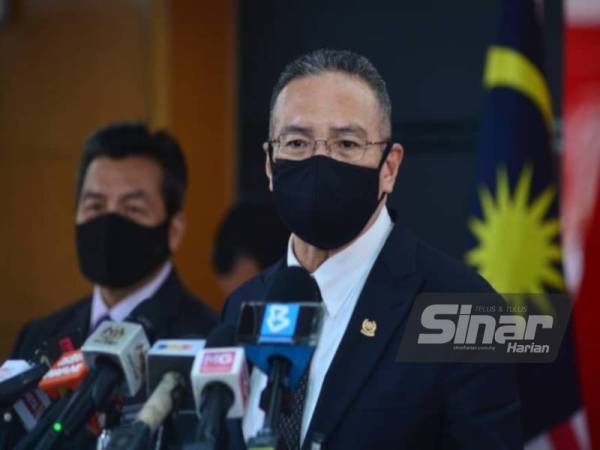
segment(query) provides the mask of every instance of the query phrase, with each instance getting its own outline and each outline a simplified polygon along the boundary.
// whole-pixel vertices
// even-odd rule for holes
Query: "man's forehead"
[[[350,134],[362,136],[366,136],[367,131],[360,123],[354,122],[332,120],[332,121],[323,124],[319,124],[319,128],[326,128],[329,135],[337,135]],[[299,120],[295,123],[290,123],[281,127],[279,131],[282,134],[296,134],[313,135],[316,130],[314,124],[310,121]]]
[[[381,116],[377,100],[374,93],[368,85],[357,77],[337,72],[327,72],[322,74],[303,77],[291,81],[282,91],[276,101],[273,113],[275,127],[294,126],[311,128],[315,126],[339,129],[352,126],[367,129],[378,125]]]
[[[127,190],[136,189],[153,190],[160,189],[160,184],[162,177],[162,172],[158,163],[148,158],[134,156],[116,159],[102,156],[95,159],[91,162],[87,170],[83,185],[84,190],[89,189],[95,191],[119,193]]]

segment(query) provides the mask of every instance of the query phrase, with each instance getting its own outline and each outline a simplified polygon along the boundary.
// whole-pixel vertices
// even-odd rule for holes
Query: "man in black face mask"
[[[187,291],[179,278],[170,257],[180,247],[185,231],[183,204],[187,181],[185,161],[176,141],[165,132],[151,133],[143,123],[125,122],[110,125],[93,133],[86,141],[78,175],[76,223],[76,242],[81,272],[94,286],[93,295],[69,306],[47,317],[32,321],[23,328],[14,347],[11,359],[32,358],[35,351],[41,348],[52,354],[71,348],[79,348],[91,332],[104,320],[120,321],[130,316],[136,317],[156,339],[208,334],[216,322],[216,317],[211,309]]]
[[[77,187],[76,242],[81,273],[95,285],[93,295],[50,316],[30,323],[24,327],[14,348],[13,358],[30,357],[41,341],[48,341],[50,346],[67,336],[77,349],[90,332],[104,320],[122,320],[132,314],[146,321],[155,338],[174,337],[189,334],[206,335],[215,323],[215,317],[211,309],[186,290],[172,265],[171,256],[180,246],[185,232],[185,219],[183,203],[187,182],[187,176],[184,158],[175,140],[165,132],[151,133],[143,123],[123,122],[109,125],[93,133],[86,141],[79,170]]]
[[[408,314],[416,296],[423,292],[493,292],[489,285],[471,270],[428,246],[393,221],[386,205],[387,196],[392,192],[404,152],[401,145],[391,140],[390,102],[384,81],[367,59],[348,51],[319,50],[303,56],[286,67],[274,89],[271,103],[270,136],[264,146],[267,177],[280,218],[292,232],[284,259],[248,282],[230,297],[223,310],[224,321],[236,323],[241,301],[263,298],[274,274],[286,266],[301,265],[313,275],[321,291],[325,313],[322,333],[309,369],[290,403],[301,406],[281,416],[280,433],[285,449],[309,448],[317,440],[323,449],[429,449],[440,448],[473,449],[521,449],[518,400],[513,367],[490,365],[409,364],[395,362]],[[259,400],[267,378],[253,369],[248,411],[241,424],[245,441],[256,434],[265,418]]]

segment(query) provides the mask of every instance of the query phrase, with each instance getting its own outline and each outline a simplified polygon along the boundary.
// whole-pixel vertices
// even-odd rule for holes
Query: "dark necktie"
[[[292,393],[291,405],[288,414],[283,413],[280,418],[280,432],[284,448],[288,450],[298,450],[300,447],[300,436],[303,413],[306,394],[308,374],[309,370],[307,369],[301,378],[298,387]]]
[[[100,318],[90,330],[89,334],[91,335],[100,325],[102,323],[108,320],[111,320],[110,314],[109,313],[105,313],[104,315],[100,317]]]

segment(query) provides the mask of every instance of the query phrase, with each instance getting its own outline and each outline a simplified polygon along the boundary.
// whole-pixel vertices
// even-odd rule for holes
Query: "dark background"
[[[239,4],[239,56],[238,193],[240,198],[266,196],[267,188],[261,144],[267,139],[269,102],[272,87],[284,66],[302,53],[319,48],[349,49],[367,56],[386,80],[392,102],[393,138],[404,145],[405,157],[390,204],[398,213],[399,220],[428,242],[460,259],[467,245],[466,223],[473,194],[478,133],[483,94],[481,84],[486,49],[494,40],[498,21],[500,2],[489,0],[421,0],[417,1],[383,0],[300,0],[292,1],[270,0],[244,0]],[[543,8],[546,69],[556,114],[560,115],[561,56],[561,0],[547,0]]]

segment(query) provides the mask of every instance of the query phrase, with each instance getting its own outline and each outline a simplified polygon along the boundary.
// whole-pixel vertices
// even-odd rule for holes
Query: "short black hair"
[[[357,77],[368,85],[372,90],[380,106],[384,123],[384,133],[391,134],[391,103],[385,82],[373,64],[365,57],[354,52],[346,50],[318,49],[299,57],[286,66],[280,75],[272,93],[270,105],[270,118],[269,133],[272,133],[273,119],[273,110],[280,93],[292,80],[308,76],[313,76],[328,72],[337,72]]]
[[[176,140],[168,133],[164,131],[150,132],[145,122],[129,121],[123,121],[110,124],[95,131],[86,139],[78,172],[76,193],[78,202],[88,168],[94,159],[103,156],[116,159],[132,156],[139,156],[146,157],[155,161],[160,165],[163,171],[163,181],[162,192],[168,217],[170,217],[182,209],[188,181],[186,164],[184,156]]]
[[[228,274],[232,270],[236,260],[243,255],[255,260],[260,268],[263,269],[271,265],[284,255],[288,239],[290,234],[279,218],[272,203],[260,200],[244,200],[231,208],[223,219],[217,231],[214,242],[212,258],[212,263],[215,271],[219,274]]]

